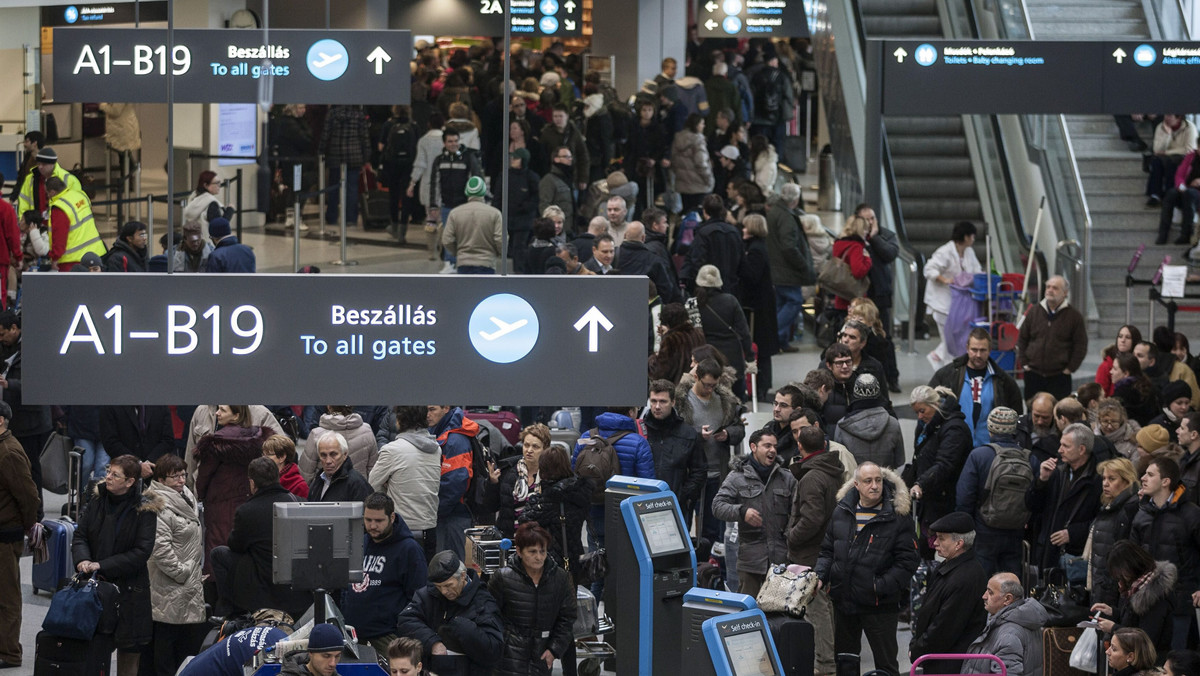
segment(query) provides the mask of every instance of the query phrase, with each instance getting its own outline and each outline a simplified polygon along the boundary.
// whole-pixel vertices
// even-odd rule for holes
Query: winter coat
[[[1140,501],[1139,510],[1133,517],[1129,538],[1150,553],[1156,561],[1166,561],[1176,565],[1179,583],[1177,587],[1176,610],[1179,614],[1191,613],[1191,593],[1200,587],[1200,508],[1184,498],[1185,486],[1179,486],[1171,495],[1166,503],[1160,507],[1147,497]]]
[[[1108,573],[1107,560],[1113,546],[1117,541],[1129,538],[1133,520],[1139,509],[1139,504],[1137,495],[1138,485],[1131,485],[1106,505],[1102,505],[1092,525],[1091,536],[1091,557],[1089,562],[1090,570],[1092,603],[1101,602],[1115,608],[1120,595],[1116,582]]]
[[[952,295],[950,285],[938,281],[938,277],[946,277],[954,279],[961,274],[973,274],[982,272],[982,267],[977,259],[973,248],[967,247],[961,256],[957,252],[957,244],[953,241],[949,241],[938,247],[924,265],[924,276],[927,281],[924,300],[928,311],[948,314],[951,308]]]
[[[204,622],[206,618],[201,569],[202,545],[201,528],[195,497],[185,486],[182,493],[154,480],[145,494],[150,499],[161,498],[162,508],[158,511],[155,541],[148,565],[153,621],[171,624],[191,624]]]
[[[984,380],[990,381],[993,390],[992,409],[1002,406],[1008,407],[1020,414],[1024,411],[1024,400],[1020,387],[1012,376],[999,367],[997,363],[989,357]],[[944,386],[961,395],[964,389],[968,389],[967,376],[968,356],[962,355],[939,369],[935,373],[928,383],[930,387]],[[980,422],[986,429],[986,418],[990,410],[981,413]]]
[[[430,171],[433,161],[441,152],[444,146],[441,129],[431,129],[418,140],[416,157],[411,178],[412,183],[419,184],[419,189],[415,192],[422,205],[428,207],[434,204],[430,190],[431,186]]]
[[[768,225],[767,244],[772,282],[777,286],[802,286],[816,283],[816,273],[809,241],[797,214],[790,210],[778,196],[773,196],[768,199],[767,221]]]
[[[989,615],[983,631],[970,645],[966,653],[995,655],[1002,660],[1010,676],[1036,676],[1042,673],[1043,656],[1042,647],[1042,630],[1048,617],[1044,607],[1036,599],[1026,598],[1006,606],[994,615]],[[991,660],[976,659],[963,662],[962,673],[999,673],[999,666]]]
[[[201,439],[215,432],[217,428],[216,418],[217,406],[213,405],[201,405],[196,408],[188,425],[186,441],[185,460],[187,464],[189,487],[193,487],[198,465],[198,458],[194,452]],[[269,409],[260,405],[250,405],[250,425],[270,429],[272,434],[284,434],[281,426]],[[198,499],[203,500],[196,490]]]
[[[550,552],[560,560],[567,562],[568,572],[574,574],[577,569],[577,563],[584,552],[580,535],[588,516],[593,488],[592,480],[583,477],[571,476],[554,481],[542,480],[539,486],[539,493],[528,502],[518,521],[522,523],[529,521],[538,522],[552,537]]]
[[[22,373],[22,353],[19,347],[9,357],[9,365],[5,373],[7,383],[2,392],[2,399],[11,406],[14,414],[8,429],[14,436],[21,439],[49,433],[53,428],[51,407],[47,405],[27,404],[23,402]]]
[[[792,463],[789,469],[796,481],[787,527],[785,532],[788,550],[788,562],[814,567],[819,557],[822,542],[837,503],[836,493],[843,482],[843,466],[836,452],[822,451]]]
[[[252,460],[262,456],[262,443],[275,432],[261,427],[240,427],[231,425],[222,428],[200,440],[194,452],[199,463],[195,494],[198,500],[204,504],[205,551],[210,552],[213,548],[226,544],[233,525],[235,512],[249,497],[247,467]]]
[[[1144,394],[1137,386],[1136,380],[1132,378],[1124,378],[1114,384],[1113,397],[1122,403],[1130,419],[1136,421],[1139,425],[1147,426],[1154,417],[1159,414],[1161,409],[1157,395],[1154,390],[1153,386],[1149,386]]]
[[[392,531],[382,542],[375,542],[368,533],[363,535],[364,575],[362,583],[353,583],[342,595],[341,608],[347,622],[355,627],[360,637],[373,638],[395,633],[398,609],[407,606],[414,594],[427,585],[426,564],[423,546],[414,539],[412,532],[401,517],[393,514]]]
[[[732,467],[712,502],[712,513],[718,519],[728,522],[738,522],[739,536],[738,565],[740,571],[761,575],[765,575],[770,565],[787,562],[788,550],[785,531],[796,481],[790,472],[775,463],[770,466],[765,483],[751,462],[751,456],[740,456],[732,461]],[[749,508],[757,509],[762,519],[761,525],[753,526],[744,520]]]
[[[308,499],[308,486],[301,473],[296,463],[289,463],[280,474],[280,483],[284,488],[297,497],[302,500]]]
[[[911,579],[919,563],[908,488],[898,474],[883,467],[883,496],[879,513],[856,533],[856,511],[860,495],[853,481],[847,481],[837,493],[838,502],[823,541],[815,570],[820,580],[828,587],[831,599],[840,612],[855,614],[882,612],[898,612],[901,603],[908,604]]]
[[[1080,312],[1064,300],[1051,320],[1045,300],[1029,308],[1019,332],[1017,349],[1021,359],[1027,368],[1037,374],[1045,376],[1055,376],[1066,370],[1072,373],[1077,371],[1086,356],[1088,341],[1085,321]]]
[[[870,461],[884,467],[899,469],[906,461],[906,453],[905,444],[899,423],[881,406],[877,405],[852,411],[839,420],[834,428],[833,439],[845,445],[853,454],[858,463]]]
[[[336,168],[341,164],[346,164],[349,170],[359,168],[370,160],[371,152],[368,120],[360,106],[335,105],[327,112],[319,144],[319,151],[325,154],[327,166]]]
[[[714,190],[714,179],[711,161],[704,138],[701,134],[685,129],[675,135],[671,150],[671,166],[675,175],[675,188],[678,193],[686,195],[693,194],[708,194]]]
[[[470,664],[469,672],[473,676],[490,676],[501,658],[505,642],[505,624],[496,600],[479,580],[475,571],[467,569],[468,581],[461,594],[454,601],[449,601],[431,584],[415,593],[411,601],[401,612],[397,620],[397,635],[414,638],[422,643],[424,656],[428,658],[434,643],[442,642],[450,649],[464,654]]]
[[[778,176],[778,168],[779,158],[775,148],[768,145],[766,151],[759,154],[753,161],[753,181],[762,191],[764,195],[772,195],[775,191],[775,186]]]
[[[147,272],[147,252],[145,248],[139,250],[123,239],[118,238],[111,247],[104,271],[111,272]]]
[[[1152,150],[1155,155],[1185,155],[1197,147],[1197,130],[1188,119],[1184,119],[1178,129],[1172,129],[1164,122],[1160,122],[1155,128],[1152,144]]]
[[[752,339],[757,348],[758,358],[765,359],[779,352],[776,297],[776,292],[772,282],[769,256],[766,238],[755,237],[745,240],[745,253],[739,272],[739,298],[742,304],[744,313],[753,317],[752,328]]]
[[[601,436],[607,438],[616,433],[624,431],[630,433],[616,441],[614,445],[620,466],[619,474],[651,479],[656,478],[654,461],[649,442],[639,434],[634,420],[627,416],[615,413],[607,412],[596,416],[595,424]],[[572,469],[582,447],[582,442],[590,437],[591,429],[583,433],[572,454]]]
[[[516,553],[509,557],[509,566],[501,569],[490,579],[488,587],[498,606],[505,625],[503,655],[494,673],[505,676],[549,676],[550,672],[541,656],[547,648],[557,658],[561,658],[574,641],[573,626],[577,614],[576,595],[569,575],[551,559],[547,559],[539,583],[535,585]]]
[[[24,535],[36,523],[39,504],[39,495],[37,487],[33,481],[29,460],[22,447],[9,430],[5,430],[0,436],[0,542],[21,542]]]
[[[1115,610],[1113,633],[1120,628],[1138,628],[1144,631],[1158,650],[1165,654],[1172,647],[1174,616],[1191,614],[1193,610],[1190,600],[1191,587],[1184,587],[1178,578],[1179,572],[1174,563],[1158,560],[1155,566],[1155,574],[1144,584],[1131,594],[1123,594]],[[1187,598],[1184,607],[1179,608],[1179,599]]]
[[[105,115],[105,142],[116,151],[136,151],[141,149],[140,125],[135,108],[132,103],[100,103],[99,108]]]
[[[420,531],[436,528],[441,469],[441,450],[433,436],[424,430],[402,432],[396,440],[386,445],[380,450],[377,462],[370,474],[369,481],[374,490],[387,493],[394,501],[396,512],[404,518],[410,528]]]
[[[430,205],[449,209],[467,202],[465,190],[471,176],[483,176],[483,170],[476,150],[460,145],[460,149],[455,154],[444,150],[432,160],[429,176],[431,185],[429,190],[434,203]]]
[[[931,653],[964,653],[974,638],[982,632],[985,626],[987,614],[983,604],[979,602],[980,589],[986,588],[989,579],[972,548],[955,557],[944,561],[929,574],[922,607],[915,613],[910,653],[913,659]],[[958,673],[962,661],[944,660],[926,661],[928,673]]]
[[[309,501],[334,502],[361,501],[373,492],[371,486],[361,474],[353,468],[353,461],[348,456],[342,464],[334,473],[332,477],[326,478],[322,469],[318,469],[309,481]],[[324,486],[328,482],[328,489]]]
[[[517,505],[513,493],[519,479],[519,472],[517,465],[523,461],[522,455],[514,455],[497,461],[496,466],[502,472],[497,483],[487,482],[482,510],[489,514],[496,513],[496,527],[504,537],[510,538],[514,536],[518,518],[518,509],[523,517],[523,511],[535,494],[536,484],[529,486],[526,502]],[[533,481],[536,477],[531,476],[527,478]]]
[[[977,538],[999,538],[1012,536],[1019,537],[1023,534],[1023,528],[1011,529],[998,529],[987,525],[982,518],[981,507],[985,496],[987,480],[997,452],[992,444],[1002,449],[1019,448],[1011,436],[996,436],[993,441],[986,445],[978,446],[969,453],[956,483],[955,511],[963,512],[973,516]]]
[[[894,262],[899,255],[899,242],[896,234],[892,231],[881,228],[870,239],[868,246],[873,263],[869,272],[870,285],[867,292],[867,297],[874,301],[881,311],[892,308],[894,291]]]
[[[621,274],[628,275],[644,275],[654,283],[658,294],[664,303],[683,302],[683,296],[678,284],[674,282],[667,266],[660,257],[650,251],[642,241],[625,240],[620,245],[615,263]]]
[[[920,485],[922,493],[918,513],[921,525],[927,525],[953,511],[956,497],[956,484],[968,455],[974,447],[970,430],[956,400],[949,397],[942,397],[941,412],[936,413],[931,421],[918,436],[912,462],[905,473],[906,483]]]
[[[462,408],[452,408],[430,431],[435,437],[441,450],[442,458],[438,496],[438,520],[447,519],[458,516],[469,517],[470,512],[464,500],[469,487],[472,469],[473,455],[471,439],[479,434],[480,426],[465,416]]]
[[[840,258],[847,262],[850,272],[855,279],[861,280],[867,277],[872,269],[874,263],[866,244],[865,240],[858,236],[839,237],[834,243],[830,256]],[[839,296],[834,297],[834,309],[844,311],[849,309],[849,301]],[[869,295],[871,291],[869,285],[866,293]]]
[[[732,368],[726,367],[723,375],[713,393],[719,399],[722,415],[721,425],[728,433],[727,446],[722,446],[723,453],[717,458],[709,457],[706,449],[706,465],[708,471],[720,471],[723,477],[729,465],[729,447],[740,447],[745,435],[745,427],[741,417],[745,409],[738,397],[730,389],[735,372]],[[699,429],[694,422],[694,416],[688,393],[695,385],[695,376],[690,373],[684,373],[676,387],[675,410],[694,429]]]
[[[298,462],[302,475],[310,476],[317,470],[320,463],[318,452],[319,444],[323,437],[334,432],[341,433],[347,442],[349,457],[364,475],[369,475],[376,463],[379,455],[379,449],[376,442],[375,434],[370,425],[365,424],[361,415],[356,412],[347,416],[339,414],[323,414],[320,419],[320,426],[311,430],[305,443],[304,452],[300,457]]]
[[[695,280],[701,267],[707,264],[713,264],[720,271],[723,284],[720,290],[736,296],[740,289],[738,273],[744,256],[744,245],[741,232],[734,226],[721,220],[708,220],[701,223],[695,230],[694,238],[680,271],[680,277],[685,283],[689,292],[695,292]]]
[[[225,211],[218,196],[206,191],[192,194],[182,210],[183,224],[198,223],[202,226],[203,234],[207,236],[209,222],[213,219],[225,216]]]
[[[217,242],[205,265],[204,271],[210,273],[256,273],[256,256],[250,247],[239,243],[235,235],[229,235]]]
[[[743,377],[747,361],[753,358],[752,338],[746,318],[739,301],[732,293],[717,292],[710,296],[707,302],[699,305],[702,327],[707,343],[718,349],[727,359],[739,378]]]
[[[649,379],[666,379],[677,384],[682,376],[690,370],[691,353],[693,349],[705,344],[705,338],[702,330],[687,323],[680,327],[668,330],[662,337],[658,351],[650,356],[648,360]]]
[[[565,145],[570,148],[573,159],[571,176],[566,177],[573,184],[586,184],[589,178],[590,156],[586,141],[573,122],[568,121],[562,130],[552,124],[544,126],[539,137],[545,156],[553,158],[558,148]]]
[[[1101,491],[1101,478],[1096,471],[1096,458],[1090,453],[1086,463],[1075,472],[1073,481],[1069,480],[1069,466],[1061,461],[1048,480],[1041,481],[1038,467],[1034,468],[1035,482],[1026,496],[1026,505],[1040,523],[1040,529],[1034,536],[1034,553],[1031,562],[1043,568],[1055,567],[1063,551],[1079,557],[1082,553],[1090,526],[1099,511]],[[1050,545],[1050,534],[1063,529],[1068,530],[1069,540],[1065,547]]]
[[[667,483],[668,489],[675,493],[681,504],[698,499],[705,482],[707,468],[703,443],[698,431],[684,420],[677,410],[673,409],[670,415],[661,420],[651,415],[645,416],[642,421],[654,460],[656,477]]]
[[[155,544],[157,516],[163,505],[161,497],[142,494],[140,482],[135,482],[124,496],[110,496],[105,483],[97,484],[93,494],[81,511],[74,535],[71,552],[73,562],[91,561],[100,564],[97,574],[105,580],[117,585],[119,606],[116,633],[116,648],[123,650],[133,650],[150,642],[152,638],[152,606],[148,562]]]
[[[613,153],[614,122],[612,117],[604,106],[601,93],[587,96],[584,114],[586,118],[584,127],[589,160],[589,178],[594,181],[603,178],[612,163]]]
[[[495,268],[502,252],[503,219],[500,210],[485,203],[482,197],[473,197],[455,208],[448,215],[442,236],[442,244],[449,253],[457,257],[458,265]]]
[[[571,183],[570,170],[555,163],[546,175],[541,178],[538,187],[538,213],[543,213],[548,206],[558,206],[564,213],[564,232],[571,232],[575,231],[574,214],[574,195]],[[540,274],[540,269],[534,271]]]
[[[145,427],[143,431],[137,406],[100,406],[98,420],[100,433],[99,438],[108,456],[114,458],[124,454],[130,454],[142,461],[154,462],[163,455],[175,452],[175,441],[170,409],[166,406],[149,405],[144,407]]]
[[[1200,498],[1200,491],[1196,490],[1200,482],[1200,452],[1185,452],[1185,453],[1178,461],[1182,475],[1181,482],[1187,489],[1187,498],[1194,503]]]
[[[299,502],[294,496],[279,484],[259,488],[236,512],[232,531],[229,536],[228,547],[236,555],[233,573],[233,597],[231,601],[235,608],[246,612],[265,607],[284,609],[297,618],[296,610],[302,611],[312,600],[311,594],[292,591],[290,585],[272,585],[273,514],[275,503]]]

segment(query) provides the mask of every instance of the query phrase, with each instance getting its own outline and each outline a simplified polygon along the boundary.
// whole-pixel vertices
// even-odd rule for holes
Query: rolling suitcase
[[[477,421],[487,421],[496,427],[510,443],[514,446],[520,442],[521,423],[513,412],[501,410],[497,411],[469,408],[465,414],[466,418]]]
[[[110,676],[112,655],[115,648],[114,636],[106,634],[98,634],[90,641],[63,638],[41,631],[36,636],[34,668],[34,676]]]
[[[363,230],[378,230],[386,228],[390,223],[390,213],[389,192],[379,187],[377,176],[373,170],[360,172],[358,193]]]
[[[813,626],[806,620],[785,614],[773,613],[767,615],[768,624],[784,671],[783,676],[813,676],[815,665],[815,635]]]
[[[32,565],[32,586],[34,595],[40,590],[48,591],[52,593],[58,589],[62,581],[71,577],[75,571],[71,551],[71,547],[76,524],[68,518],[62,519],[46,519],[42,522],[45,532],[48,560]]]
[[[62,508],[62,516],[77,523],[82,500],[84,483],[91,485],[90,481],[85,482],[82,473],[82,448],[76,446],[68,455],[68,482],[67,499]]]

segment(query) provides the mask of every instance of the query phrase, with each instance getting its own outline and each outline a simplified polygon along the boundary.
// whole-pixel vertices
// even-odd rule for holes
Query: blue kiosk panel
[[[689,676],[715,676],[711,658],[702,633],[703,623],[709,619],[757,608],[756,600],[748,595],[725,591],[721,591],[696,587],[685,592],[680,631],[682,643],[680,673]]]
[[[754,609],[733,614],[712,618],[704,622],[702,632],[707,644],[715,673],[719,676],[783,676],[784,672],[765,617],[761,610]]]

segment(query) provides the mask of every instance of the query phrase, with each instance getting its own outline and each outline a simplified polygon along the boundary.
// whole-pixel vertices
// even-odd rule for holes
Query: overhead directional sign
[[[393,0],[390,7],[389,26],[410,30],[416,34],[425,34],[459,36],[502,36],[504,29],[504,0]],[[510,0],[511,32],[516,37],[569,37],[582,35],[582,9],[578,0]]]
[[[165,102],[167,74],[174,78],[174,97],[177,102],[220,103],[257,102],[261,78],[272,78],[274,103],[316,103],[397,104],[410,102],[412,38],[408,30],[270,30],[268,45],[262,42],[262,32],[249,30],[177,29],[169,56],[164,29],[137,29],[56,28],[53,64],[56,101]]]
[[[1008,41],[887,40],[882,42],[882,106],[884,115],[990,114],[1122,114],[1152,111],[1184,112],[1195,107],[1195,93],[1200,87],[1200,44],[1135,41]]]
[[[58,404],[219,403],[372,404],[571,405],[633,405],[645,399],[648,326],[644,277],[567,277],[278,275],[48,274],[26,275],[23,321],[23,398],[28,403]],[[81,374],[121,373],[101,387],[80,387]]]
[[[700,0],[697,23],[699,37],[809,37],[808,23],[803,0]]]

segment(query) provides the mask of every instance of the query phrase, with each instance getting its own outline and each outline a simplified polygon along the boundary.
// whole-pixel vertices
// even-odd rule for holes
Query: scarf
[[[1129,589],[1125,595],[1127,598],[1132,596],[1141,588],[1150,582],[1156,576],[1156,570],[1153,570],[1140,577],[1131,584]]]
[[[530,479],[528,469],[524,461],[518,461],[516,465],[518,476],[513,489],[513,501],[516,515],[519,515],[522,511],[532,492],[536,492],[538,484],[538,475],[536,474]]]

